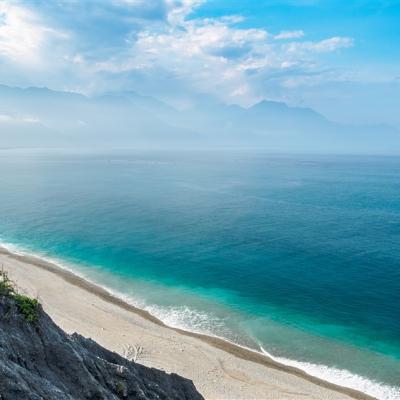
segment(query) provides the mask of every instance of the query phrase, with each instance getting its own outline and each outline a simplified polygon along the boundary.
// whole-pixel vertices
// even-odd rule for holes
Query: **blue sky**
[[[400,0],[186,0],[0,0],[0,83],[17,86],[42,86],[91,94],[125,90],[133,90],[160,98],[182,108],[210,99],[247,106],[263,99],[280,100],[290,104],[310,106],[338,121],[362,123],[382,122],[400,126],[400,117],[397,109],[400,104]]]

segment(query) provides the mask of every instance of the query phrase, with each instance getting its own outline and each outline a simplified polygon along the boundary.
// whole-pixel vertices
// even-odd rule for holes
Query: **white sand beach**
[[[279,364],[260,354],[239,347],[219,339],[187,332],[165,326],[161,321],[113,296],[103,289],[46,261],[33,257],[11,253],[6,249],[0,248],[0,263],[21,291],[39,299],[45,310],[59,326],[69,333],[77,332],[85,337],[89,337],[110,350],[123,354],[127,346],[131,345],[141,349],[137,361],[148,366],[179,374],[192,380],[200,393],[207,399],[269,399],[273,400],[294,399],[317,399],[321,400],[372,399],[367,395],[311,377],[302,371]]]

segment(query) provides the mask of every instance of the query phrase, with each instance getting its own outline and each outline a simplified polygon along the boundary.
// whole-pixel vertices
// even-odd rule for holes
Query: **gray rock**
[[[175,374],[170,374],[132,362],[102,347],[92,340],[83,337],[77,334],[69,335],[59,328],[40,307],[38,320],[32,323],[28,322],[12,298],[0,296],[0,400],[78,400],[82,399],[99,400],[134,399],[188,399],[199,400],[203,399],[191,381]]]

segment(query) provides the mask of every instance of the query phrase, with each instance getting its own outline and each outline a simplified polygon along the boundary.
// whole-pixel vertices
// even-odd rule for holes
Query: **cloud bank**
[[[244,19],[241,15],[227,15],[215,17],[200,17],[195,13],[207,0],[106,0],[102,2],[83,2],[68,0],[53,2],[39,0],[35,2],[1,0],[0,5],[0,71],[8,84],[39,85],[91,94],[126,89],[137,90],[172,101],[200,95],[210,95],[225,102],[247,105],[279,92],[280,88],[291,87],[330,79],[332,72],[320,57],[324,54],[335,53],[353,46],[354,40],[348,37],[334,36],[311,41],[304,30],[270,32],[264,28],[251,28],[243,25]]]

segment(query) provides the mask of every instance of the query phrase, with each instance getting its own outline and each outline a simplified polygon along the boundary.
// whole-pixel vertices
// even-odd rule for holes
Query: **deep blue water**
[[[349,371],[355,375],[347,379],[350,385],[361,385],[355,376],[362,376],[388,386],[400,387],[400,158],[327,156],[279,156],[260,153],[208,152],[147,152],[81,153],[18,151],[0,151],[0,237],[2,241],[61,260],[92,279],[126,296],[172,325],[219,335],[256,349],[263,348],[276,357],[300,361],[303,368],[313,368],[314,363],[332,368],[323,377],[347,383],[336,369]],[[400,398],[399,391],[376,387],[370,381],[365,389],[384,398]]]

